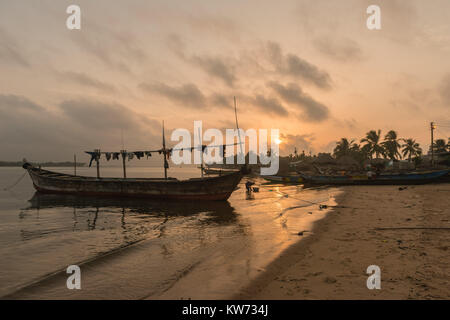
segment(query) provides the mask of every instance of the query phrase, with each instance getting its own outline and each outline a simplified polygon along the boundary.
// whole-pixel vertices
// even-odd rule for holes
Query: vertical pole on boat
[[[244,166],[240,168],[247,167],[247,165],[245,159],[246,158],[244,153],[243,150],[241,138],[240,134],[240,130],[238,124],[237,109],[236,98],[234,95],[235,116],[236,124],[237,131],[238,129],[238,133],[240,148],[241,153],[244,157]],[[238,161],[238,157],[236,157],[237,163]]]
[[[242,154],[243,152],[241,139],[239,127],[238,125],[237,110],[236,98],[234,95],[234,101],[235,113],[236,127],[238,131],[239,142],[240,144],[240,150]]]
[[[126,163],[125,161],[127,154],[126,150],[121,150],[120,152],[122,157],[123,171],[123,177],[126,178]]]
[[[431,165],[434,166],[434,132],[435,126],[434,122],[432,122],[430,123],[431,135]]]
[[[167,181],[167,170],[168,166],[167,159],[167,152],[165,142],[164,122],[163,120],[162,125],[162,136],[163,148],[164,164],[164,177]]]
[[[201,132],[199,127],[198,129],[198,133],[200,141],[198,142],[200,142],[199,146],[200,150],[201,154],[200,152],[201,168],[201,177],[205,176],[204,175],[203,157],[203,146]]]
[[[76,154],[74,154],[74,174],[76,177],[77,173],[77,168],[76,165],[77,167],[76,158]]]
[[[96,162],[97,176],[98,180],[100,177],[100,170],[99,163],[100,153],[100,149],[97,149],[95,150],[96,154],[96,159],[95,157]]]

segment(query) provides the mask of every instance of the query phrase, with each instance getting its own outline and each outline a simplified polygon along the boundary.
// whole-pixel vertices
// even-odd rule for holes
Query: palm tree
[[[350,141],[346,138],[340,138],[342,139],[338,142],[337,142],[336,146],[333,151],[333,156],[334,154],[335,158],[339,158],[350,154],[353,142],[355,141],[353,140]]]
[[[412,157],[415,156],[419,156],[422,154],[422,150],[417,142],[413,139],[403,139],[404,143],[405,142],[402,146],[403,147],[402,152],[404,157],[408,156],[408,161],[411,162]]]
[[[447,145],[444,139],[436,139],[434,143],[434,151],[438,153],[445,152],[447,151]]]
[[[374,153],[378,159],[379,155],[384,155],[385,151],[383,147],[379,142],[380,142],[381,130],[375,131],[376,130],[372,130],[367,133],[365,138],[361,139],[361,142],[366,142],[365,148],[366,147],[369,151],[369,155],[372,160],[372,157]]]
[[[384,140],[381,144],[385,150],[385,154],[392,160],[396,159],[398,157],[396,156],[401,157],[401,155],[399,151],[400,145],[398,141],[397,134],[394,130],[390,130],[385,136]]]

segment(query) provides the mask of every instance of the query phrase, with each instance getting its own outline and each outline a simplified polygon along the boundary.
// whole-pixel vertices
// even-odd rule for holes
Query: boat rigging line
[[[8,191],[12,189],[14,187],[24,178],[27,173],[26,171],[15,183],[10,186],[3,189],[4,191]]]

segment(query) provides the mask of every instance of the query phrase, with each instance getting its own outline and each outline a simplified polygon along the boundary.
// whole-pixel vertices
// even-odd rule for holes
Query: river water
[[[36,194],[27,174],[12,189],[3,190],[15,183],[26,172],[21,168],[0,168],[0,297],[26,299],[218,299],[229,297],[261,273],[287,247],[302,238],[297,232],[311,229],[313,222],[324,217],[326,210],[319,210],[318,203],[334,205],[334,197],[340,190],[333,188],[305,189],[296,185],[268,184],[261,178],[252,179],[261,190],[249,196],[245,193],[245,177],[227,202],[163,202],[128,199],[88,198]],[[65,272],[69,265],[78,265],[81,270],[81,290],[68,290],[66,283],[69,274]],[[135,167],[127,170],[128,177],[162,177],[161,168],[147,167]],[[181,179],[200,176],[197,167],[170,168],[169,175]],[[121,176],[121,167],[102,167],[102,176]],[[95,168],[78,168],[78,174],[95,176]],[[71,168],[45,168],[54,171],[73,173]]]

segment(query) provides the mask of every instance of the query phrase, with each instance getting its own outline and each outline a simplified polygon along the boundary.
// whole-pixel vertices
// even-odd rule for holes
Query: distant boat
[[[236,172],[215,177],[197,178],[185,180],[180,180],[173,178],[103,178],[80,176],[54,172],[35,167],[28,163],[24,163],[23,168],[27,170],[37,191],[44,193],[67,194],[77,195],[119,197],[132,197],[158,199],[181,200],[227,200],[236,188],[243,175],[241,171]]]
[[[304,181],[303,177],[299,175],[285,176],[265,175],[261,175],[261,177],[271,182],[284,183],[304,183]]]
[[[319,175],[313,176],[304,174],[300,174],[305,184],[322,185],[404,185],[423,184],[442,181],[446,175],[447,176],[450,170],[440,170],[442,171],[437,171],[421,173],[390,174],[382,174],[374,176],[370,178],[366,175],[361,174],[359,175],[336,175],[332,176],[328,175]]]
[[[202,171],[203,169],[204,174],[209,175],[217,174],[220,175],[233,173],[237,171],[238,170],[226,169],[217,169],[205,168],[201,168]]]

